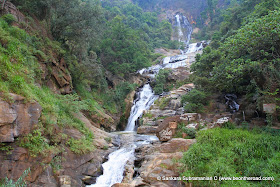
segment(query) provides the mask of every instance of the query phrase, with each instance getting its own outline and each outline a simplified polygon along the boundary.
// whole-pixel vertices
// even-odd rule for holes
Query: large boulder
[[[21,135],[27,134],[32,130],[34,125],[38,123],[38,120],[41,114],[42,108],[37,102],[25,102],[25,98],[21,96],[13,94],[9,94],[12,100],[11,104],[6,101],[2,99],[0,99],[0,142],[14,142],[15,138],[20,136]]]
[[[156,134],[160,141],[163,142],[169,141],[175,134],[177,127],[179,121],[180,123],[180,116],[174,116],[166,118],[165,118],[159,125],[157,129],[157,133]]]

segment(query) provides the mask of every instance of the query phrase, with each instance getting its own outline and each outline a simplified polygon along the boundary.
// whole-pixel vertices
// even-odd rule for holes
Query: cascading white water
[[[96,184],[91,185],[88,187],[109,187],[116,183],[121,183],[123,179],[123,174],[125,166],[128,161],[133,159],[134,155],[134,151],[137,145],[148,143],[153,141],[158,140],[157,137],[151,136],[141,136],[137,135],[136,142],[135,141],[135,134],[133,131],[135,128],[136,122],[143,113],[143,111],[149,109],[150,107],[158,97],[156,94],[155,96],[152,89],[149,84],[145,84],[140,90],[137,94],[139,94],[137,98],[134,102],[134,104],[131,109],[131,111],[126,130],[120,133],[122,145],[120,149],[110,154],[108,161],[102,164],[103,170],[103,175],[99,176],[96,181]],[[142,139],[138,141],[139,137],[142,137]]]
[[[116,183],[120,183],[122,181],[123,177],[123,173],[125,165],[128,160],[129,159],[133,157],[134,153],[134,147],[129,147],[131,148],[122,148],[110,154],[109,157],[108,161],[103,164],[102,165],[104,174],[97,178],[96,184],[92,185],[89,186],[91,187],[109,187]]]
[[[158,140],[157,136],[142,135],[138,135],[134,132],[136,123],[138,119],[142,116],[144,110],[149,109],[154,102],[159,96],[154,95],[152,88],[149,84],[145,84],[140,90],[137,94],[137,97],[131,109],[130,115],[126,129],[123,131],[118,133],[120,137],[122,145],[119,149],[111,153],[108,157],[109,157],[108,161],[102,164],[103,170],[103,175],[99,176],[96,181],[96,184],[90,185],[88,187],[109,187],[116,183],[121,183],[123,179],[123,175],[126,163],[129,161],[134,160],[134,154],[136,146],[150,143]],[[184,55],[179,55],[170,57],[166,57],[163,61],[163,64],[158,64],[149,68],[140,70],[138,72],[149,76],[153,79],[160,69],[169,68],[177,68],[182,66],[186,66],[186,60],[189,56],[182,54]],[[181,18],[183,21],[183,28],[187,28],[187,35],[185,38],[183,33],[181,25],[180,17],[179,13],[176,17],[176,21],[179,28],[179,36],[181,36],[183,42],[188,46],[192,32],[192,28],[186,17]],[[190,45],[189,49],[186,54],[197,51],[203,48],[203,45],[199,45],[196,43]]]
[[[184,41],[184,36],[181,25],[180,16],[178,13],[176,16],[175,16],[178,29],[178,39],[180,43],[183,39]]]
[[[125,131],[133,131],[135,128],[136,122],[139,117],[143,114],[143,111],[149,109],[150,107],[158,97],[157,95],[154,95],[153,91],[150,85],[149,84],[145,84],[142,89],[139,93],[139,99],[137,100],[136,101],[131,109],[130,116],[128,120],[128,123],[126,128]]]
[[[184,45],[185,50],[180,52],[183,54],[185,53],[191,39],[191,35],[193,31],[192,25],[190,23],[186,17],[180,14],[176,14],[175,18],[176,24],[175,26],[177,27],[178,35],[178,41],[183,42],[185,46]]]
[[[203,49],[203,47],[202,43],[192,43],[194,44],[190,44],[188,49],[187,53],[191,53],[196,52]]]

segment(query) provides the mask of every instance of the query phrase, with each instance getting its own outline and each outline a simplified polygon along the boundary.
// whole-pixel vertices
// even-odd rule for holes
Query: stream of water
[[[144,144],[148,144],[159,140],[156,136],[144,135],[139,135],[135,132],[138,119],[143,115],[143,111],[148,110],[159,96],[155,95],[150,85],[147,82],[136,94],[136,98],[133,105],[131,109],[130,116],[125,131],[119,132],[115,132],[119,136],[121,144],[120,148],[109,155],[108,161],[102,164],[103,170],[103,175],[99,176],[96,181],[96,184],[90,185],[88,187],[109,187],[116,183],[121,183],[123,179],[123,175],[125,168],[126,162],[134,160],[134,153],[136,147]],[[191,52],[195,52],[202,49],[202,44],[196,44],[191,44],[186,54],[179,55],[170,57],[166,57],[163,61],[163,64],[159,64],[146,69],[138,71],[141,74],[152,77],[153,79],[160,69],[169,68],[177,68],[182,66],[186,66],[187,54]],[[179,14],[178,13],[175,17],[177,23],[180,40],[188,45],[192,31],[192,28],[186,17]]]

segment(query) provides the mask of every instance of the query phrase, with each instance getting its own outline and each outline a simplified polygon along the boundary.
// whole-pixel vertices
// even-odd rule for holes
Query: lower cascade
[[[121,141],[121,145],[119,149],[111,153],[108,157],[108,161],[102,164],[103,170],[103,175],[99,176],[96,181],[96,184],[90,185],[88,187],[106,187],[111,186],[116,183],[121,183],[123,179],[123,174],[126,163],[131,160],[134,160],[134,156],[135,148],[140,145],[144,144],[148,144],[154,141],[158,141],[158,138],[156,136],[138,135],[134,131],[136,123],[139,117],[142,117],[143,111],[149,109],[150,107],[159,96],[154,95],[152,88],[149,84],[145,84],[140,90],[137,94],[137,98],[135,99],[134,104],[131,109],[130,115],[127,126],[125,131],[120,132],[116,132],[119,136]]]
[[[128,121],[125,131],[115,132],[119,137],[121,144],[118,150],[117,150],[108,155],[108,161],[102,164],[103,170],[103,175],[99,176],[96,181],[96,184],[89,185],[89,187],[109,187],[117,183],[121,183],[124,177],[124,173],[125,167],[127,163],[135,160],[134,157],[135,149],[139,146],[145,144],[149,144],[159,140],[156,136],[148,135],[140,135],[136,133],[136,126],[138,119],[142,117],[144,111],[149,109],[153,104],[159,97],[158,95],[155,95],[149,83],[146,83],[136,94],[136,98],[132,107]],[[189,49],[185,54],[168,57],[164,58],[162,64],[158,64],[150,67],[146,69],[139,70],[138,73],[153,79],[161,69],[169,68],[174,69],[179,67],[183,67],[187,66],[188,54],[196,52],[203,49],[202,43],[193,43],[195,44],[190,44]],[[175,18],[179,18],[178,16]]]

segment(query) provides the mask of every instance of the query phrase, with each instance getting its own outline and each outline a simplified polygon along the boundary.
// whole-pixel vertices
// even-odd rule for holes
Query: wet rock
[[[43,61],[41,65],[43,73],[42,74],[42,80],[45,81],[47,86],[54,92],[58,94],[68,94],[72,93],[72,78],[67,69],[67,66],[65,62],[64,58],[60,58],[56,57],[55,59],[53,56],[52,60],[52,64],[50,64],[47,68],[47,65]],[[49,71],[49,69],[50,67],[51,71]]]
[[[4,101],[0,99],[0,142],[14,142],[14,138],[24,134],[28,134],[32,130],[34,125],[38,123],[38,120],[41,114],[42,108],[37,102],[27,103],[26,104],[24,100],[25,98],[24,97],[14,94],[10,94],[10,96],[13,101],[11,104],[6,101]]]
[[[190,71],[188,70],[184,67],[178,67],[180,68],[173,69],[171,73],[169,74],[167,78],[169,82],[170,80],[170,82],[173,81],[182,81],[188,79],[190,75]]]
[[[27,186],[34,187],[35,185],[39,187],[40,186],[57,187],[58,185],[58,184],[53,175],[54,175],[53,172],[53,168],[52,170],[51,166],[48,166],[45,171],[44,171],[42,175],[40,175],[36,181],[36,183],[33,183]]]
[[[143,117],[145,118],[141,118],[143,119],[143,125],[153,126],[157,124],[156,123],[153,119],[147,118]]]
[[[138,128],[137,131],[138,134],[153,134],[157,132],[157,127],[155,126],[142,126]]]
[[[163,176],[167,177],[171,176],[175,177],[180,175],[177,171],[177,169],[178,165],[171,160],[176,159],[180,159],[183,155],[184,154],[180,152],[172,153],[159,153],[157,152],[153,154],[146,156],[144,161],[140,169],[139,168],[140,176],[142,179],[143,177],[143,181],[151,185],[149,185],[149,186],[153,185],[159,182],[161,182],[158,177],[163,177]],[[179,186],[180,181],[164,181],[164,183],[170,186]]]
[[[174,116],[176,112],[177,111],[171,110],[163,110],[161,114],[158,116],[163,117],[167,117]]]
[[[197,123],[193,123],[189,124],[185,127],[190,128],[196,129],[198,125]]]
[[[168,96],[174,99],[180,98],[181,96],[186,94],[194,88],[194,84],[186,84],[182,86],[176,90],[174,90],[170,92],[170,96]]]

